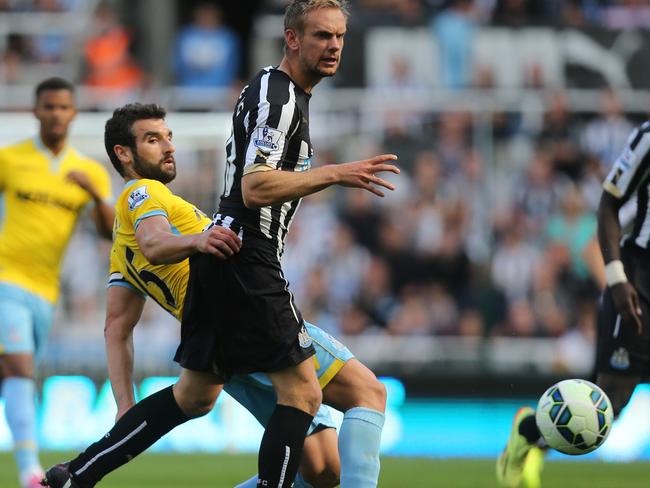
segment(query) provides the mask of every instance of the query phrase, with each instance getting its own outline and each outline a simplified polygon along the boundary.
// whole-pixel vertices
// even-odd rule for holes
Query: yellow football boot
[[[497,480],[500,486],[507,488],[528,488],[528,485],[524,484],[524,467],[529,453],[534,446],[523,435],[519,434],[519,426],[524,419],[536,413],[531,407],[522,407],[517,412],[514,418],[512,429],[508,442],[504,450],[497,460],[496,470]],[[534,478],[531,473],[531,478]]]

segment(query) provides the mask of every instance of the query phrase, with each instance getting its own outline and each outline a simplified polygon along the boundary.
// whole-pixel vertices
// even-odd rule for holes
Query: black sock
[[[530,444],[536,443],[540,439],[541,435],[536,423],[535,415],[533,414],[523,419],[519,425],[519,434],[525,437]]]
[[[85,488],[91,488],[106,475],[132,459],[146,449],[171,430],[189,419],[182,411],[178,405],[173,395],[171,386],[141,400],[123,415],[111,430],[100,440],[92,444],[82,453],[70,462],[69,470],[74,480],[81,486]]]
[[[292,486],[300,464],[303,446],[306,434],[313,417],[304,411],[288,406],[278,404],[268,422],[261,442],[258,461],[258,487],[270,487],[287,488]]]

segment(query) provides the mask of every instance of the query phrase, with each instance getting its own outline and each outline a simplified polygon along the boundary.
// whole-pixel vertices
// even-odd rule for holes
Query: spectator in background
[[[562,172],[575,181],[579,179],[582,173],[582,159],[579,144],[580,125],[574,114],[570,110],[566,93],[562,90],[553,93],[547,103],[547,110],[544,116],[543,126],[537,140],[545,145],[550,151],[555,171]]]
[[[86,42],[84,50],[84,57],[86,72],[84,83],[91,87],[110,90],[119,93],[126,93],[141,87],[144,78],[142,69],[136,64],[130,52],[131,42],[131,36],[127,29],[119,23],[115,12],[107,4],[102,4],[96,11],[91,35]]]
[[[40,63],[58,63],[62,61],[66,45],[66,35],[62,33],[48,33],[42,35],[34,36],[33,41],[33,48],[35,60]],[[55,14],[64,12],[64,7],[59,0],[38,0],[34,2],[34,9],[40,12],[51,14]]]
[[[7,39],[7,43],[6,48],[2,56],[0,66],[0,81],[4,84],[15,84],[24,82],[24,71],[26,62],[29,60],[30,54],[25,37],[15,34],[10,34]]]
[[[582,134],[581,143],[583,151],[588,155],[595,157],[600,161],[601,171],[599,181],[603,180],[615,160],[620,154],[625,145],[633,126],[623,114],[619,97],[613,89],[607,88],[602,91],[600,99],[600,114],[587,124]]]
[[[434,36],[437,41],[440,60],[440,73],[441,83],[444,88],[455,89],[467,88],[471,83],[473,76],[473,65],[472,52],[475,33],[475,28],[473,16],[473,0],[450,0],[445,8],[437,15],[433,19],[431,24]]]
[[[496,4],[493,11],[492,20],[492,24],[497,26],[510,27],[516,28],[542,24],[547,20],[545,14],[545,4],[549,0],[496,0]]]
[[[521,214],[515,214],[507,227],[503,229],[501,238],[496,244],[495,252],[492,262],[492,281],[505,295],[510,303],[529,298],[533,287],[535,272],[541,261],[540,253],[533,245],[525,240],[525,234],[524,221]]]
[[[547,221],[559,205],[564,187],[570,182],[564,175],[555,174],[552,158],[552,153],[544,147],[538,147],[524,173],[518,178],[513,186],[513,204],[517,211],[521,212],[525,219],[526,231],[533,236],[539,236],[545,227]]]
[[[174,62],[177,83],[182,87],[228,88],[237,80],[240,67],[240,41],[235,32],[223,24],[223,13],[215,4],[205,2],[198,5],[193,12],[193,23],[182,28],[176,41]]]
[[[565,266],[571,274],[581,281],[589,279],[589,269],[584,257],[585,248],[596,233],[596,218],[594,214],[585,211],[584,204],[580,190],[575,185],[568,185],[563,196],[560,210],[550,218],[546,231],[548,246],[555,247],[559,257],[564,256]]]

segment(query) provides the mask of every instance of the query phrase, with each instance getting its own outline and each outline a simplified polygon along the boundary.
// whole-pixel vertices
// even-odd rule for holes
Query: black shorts
[[[174,359],[183,367],[190,370],[215,372],[227,379],[234,374],[245,374],[253,372],[275,372],[300,363],[315,353],[300,313],[294,303],[278,259],[272,250],[243,247],[239,253],[226,260],[220,260],[210,255],[196,254],[190,258],[190,271],[181,328],[181,341]]]
[[[609,287],[605,290],[600,304],[597,329],[596,372],[647,378],[650,373],[650,252],[630,243],[621,248],[621,257],[628,280],[637,292],[642,313],[643,335],[638,334],[636,325],[623,323],[615,308]]]

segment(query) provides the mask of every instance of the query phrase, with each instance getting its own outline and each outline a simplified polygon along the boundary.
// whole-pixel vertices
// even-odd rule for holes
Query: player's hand
[[[621,316],[621,319],[624,324],[635,324],[638,334],[642,335],[643,327],[641,316],[642,313],[637,292],[629,282],[622,282],[614,285],[610,288],[615,307]]]
[[[231,229],[219,226],[213,226],[202,233],[199,237],[197,243],[197,250],[202,253],[211,254],[220,259],[226,259],[239,251],[241,247],[241,239]]]
[[[66,173],[65,179],[71,182],[76,184],[83,189],[89,193],[93,198],[97,198],[97,193],[94,186],[91,182],[86,173],[79,171],[73,170]]]
[[[338,178],[337,183],[343,186],[350,187],[361,188],[383,198],[384,194],[378,187],[382,187],[392,191],[396,187],[387,181],[377,176],[378,173],[385,172],[400,173],[399,168],[389,162],[397,160],[397,156],[393,154],[383,154],[369,159],[342,164],[335,166]]]

